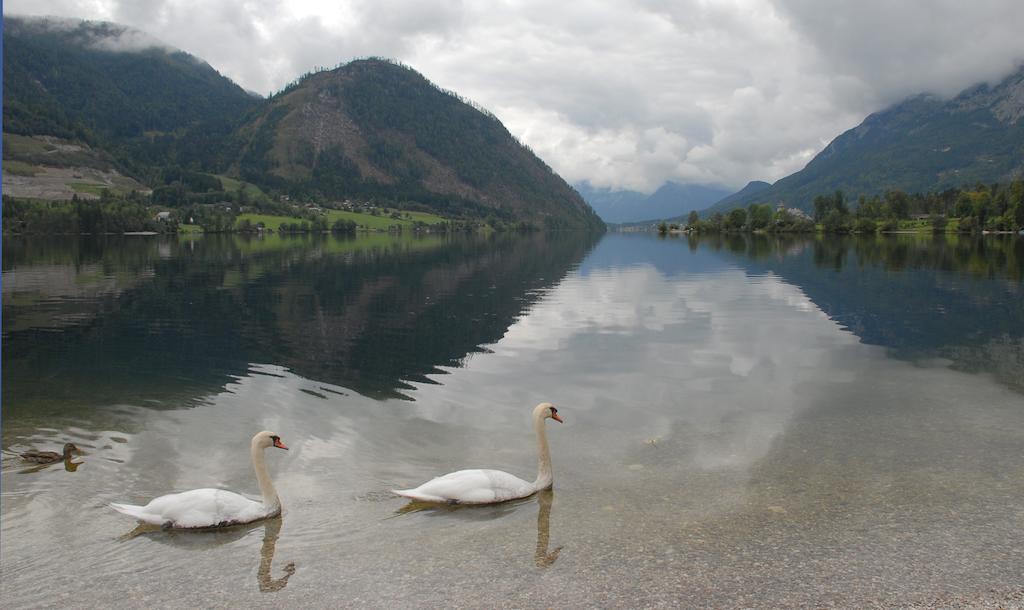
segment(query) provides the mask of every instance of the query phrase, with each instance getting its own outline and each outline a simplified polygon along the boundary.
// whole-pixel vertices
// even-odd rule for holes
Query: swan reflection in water
[[[276,580],[272,576],[271,571],[277,542],[283,523],[281,516],[261,521],[237,526],[188,530],[162,528],[154,525],[142,523],[118,539],[123,542],[143,535],[150,540],[188,550],[203,550],[238,541],[260,527],[265,530],[260,553],[260,563],[257,572],[259,591],[266,593],[279,591],[287,586],[288,581],[296,571],[295,562],[289,562],[283,569],[284,575]]]
[[[485,521],[497,519],[509,515],[522,505],[528,504],[535,498],[538,505],[537,522],[537,537],[534,558],[534,562],[537,567],[546,568],[554,564],[563,548],[561,545],[549,552],[551,510],[554,496],[553,491],[549,489],[540,491],[528,498],[489,505],[464,505],[431,503],[412,501],[399,508],[395,516],[409,513],[420,512],[433,516],[447,516],[472,521]]]
[[[563,547],[559,546],[549,553],[550,523],[550,517],[553,498],[553,490],[544,490],[537,493],[537,501],[539,506],[537,520],[537,539],[534,559],[536,567],[545,568],[551,566],[557,559],[559,554]]]
[[[261,560],[257,575],[260,591],[265,593],[278,591],[286,587],[289,579],[296,571],[295,562],[289,562],[284,568],[284,576],[275,580],[271,574],[271,568],[274,556],[276,544],[282,524],[282,519],[278,517],[265,522],[265,531],[261,551]]]

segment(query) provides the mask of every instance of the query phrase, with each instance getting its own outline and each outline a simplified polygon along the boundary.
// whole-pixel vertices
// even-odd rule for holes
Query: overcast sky
[[[918,91],[950,95],[976,82],[997,80],[1024,62],[1024,3],[1020,0],[836,0],[655,0],[643,2],[458,1],[336,0],[6,0],[4,14],[51,15],[113,21],[133,26],[203,59],[245,88],[266,95],[316,66],[334,66],[360,56],[382,56],[401,60],[444,88],[453,90],[493,111],[507,127],[570,182],[588,180],[597,186],[652,191],[666,180],[737,188],[754,179],[773,181],[799,169],[830,140],[869,114]]]

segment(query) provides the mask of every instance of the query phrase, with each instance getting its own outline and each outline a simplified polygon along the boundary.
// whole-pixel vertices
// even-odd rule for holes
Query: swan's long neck
[[[264,452],[263,448],[259,447],[254,439],[251,449],[251,457],[263,500],[264,506],[268,508],[268,513],[273,513],[280,510],[280,501],[275,488],[268,473],[264,457]]]
[[[553,484],[553,477],[548,444],[546,433],[545,418],[541,415],[534,417],[534,425],[537,436],[539,462],[537,479],[534,483],[535,490],[542,490],[551,488]]]

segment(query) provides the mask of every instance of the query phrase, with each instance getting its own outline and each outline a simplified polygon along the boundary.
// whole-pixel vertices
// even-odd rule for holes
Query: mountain
[[[814,196],[842,189],[850,201],[861,195],[875,195],[894,188],[909,192],[939,191],[954,187],[972,186],[978,182],[1004,182],[1024,175],[1024,71],[1023,67],[995,86],[980,85],[969,88],[948,101],[931,95],[918,95],[868,117],[858,126],[838,136],[803,169],[778,181],[770,187],[742,197],[717,203],[703,213],[723,212],[752,203],[780,203],[810,211]]]
[[[706,212],[716,211],[720,209],[729,209],[736,207],[736,203],[754,195],[762,190],[770,188],[771,184],[761,181],[751,181],[739,191],[731,194],[715,202]],[[688,213],[662,219],[668,223],[673,223],[684,225],[688,223],[689,210]],[[645,222],[636,224],[648,225],[651,223]]]
[[[154,166],[173,164],[207,168],[220,164],[221,143],[237,124],[237,118],[261,102],[198,58],[167,46],[137,30],[119,24],[51,18],[4,17],[3,39],[3,132],[28,136],[55,136],[105,150],[138,177],[152,176]]]
[[[716,187],[693,185],[683,185],[668,181],[646,200],[638,213],[648,219],[662,219],[674,216],[683,216],[694,210],[699,210],[728,194],[728,190]]]
[[[245,180],[282,192],[330,199],[356,197],[418,202],[441,214],[464,214],[552,229],[569,228],[602,228],[602,221],[577,193],[548,166],[514,138],[495,116],[441,89],[410,68],[380,59],[365,59],[306,76],[273,97],[241,127],[237,135],[240,150],[233,170]]]
[[[89,168],[90,198],[105,188],[127,194],[153,187],[153,200],[169,206],[225,201],[224,182],[207,174],[235,177],[300,201],[367,200],[512,226],[603,229],[603,222],[569,185],[507,131],[496,117],[449,92],[441,90],[412,69],[377,59],[355,61],[334,70],[305,75],[269,100],[253,96],[196,57],[167,46],[137,30],[116,24],[51,18],[5,17],[3,47],[4,192],[25,197],[67,199],[81,192],[82,168]]]
[[[762,181],[751,181],[740,190],[716,202],[711,209],[717,210],[720,209],[731,209],[737,206],[738,203],[755,196],[765,190],[771,188],[772,184]]]
[[[615,190],[605,187],[595,187],[588,181],[583,181],[573,186],[582,197],[605,222],[622,222],[617,219],[629,210],[637,208],[643,201],[647,199],[648,195],[640,192],[629,190]]]
[[[727,195],[729,191],[716,187],[680,184],[669,181],[662,185],[657,191],[650,195],[628,190],[613,190],[606,188],[594,187],[587,182],[577,184],[576,188],[604,221],[612,223],[626,223],[655,220],[678,216],[684,216],[692,210],[699,210]]]

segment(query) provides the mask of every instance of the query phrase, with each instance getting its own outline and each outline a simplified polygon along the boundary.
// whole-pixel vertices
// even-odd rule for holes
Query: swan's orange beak
[[[560,423],[564,423],[564,421],[560,415],[556,413],[553,413],[551,417],[556,421]]]
[[[282,449],[288,450],[288,447],[283,444],[280,440],[281,439],[275,439],[274,442],[274,447],[276,447]]]

